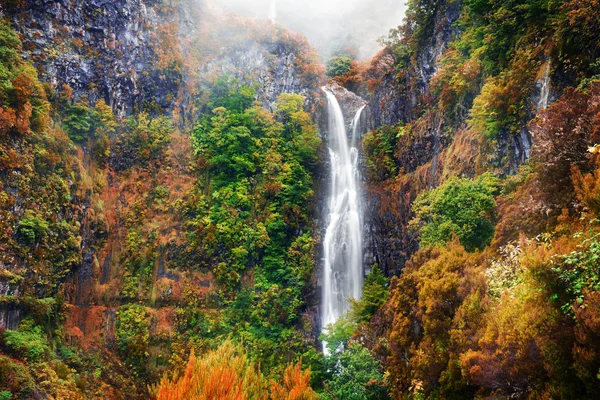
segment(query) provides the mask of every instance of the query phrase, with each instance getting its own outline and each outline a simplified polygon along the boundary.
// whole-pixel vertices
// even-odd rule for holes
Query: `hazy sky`
[[[311,43],[317,47],[323,56],[328,56],[349,44],[353,44],[358,49],[360,58],[366,58],[374,54],[379,48],[377,41],[378,37],[387,35],[389,29],[394,28],[402,23],[405,9],[405,0],[276,0],[277,22],[305,35],[310,39]],[[212,0],[211,2],[231,11],[238,13],[268,20],[270,13],[270,0]]]

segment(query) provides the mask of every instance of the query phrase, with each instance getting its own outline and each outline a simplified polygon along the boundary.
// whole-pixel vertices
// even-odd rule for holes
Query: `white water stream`
[[[358,111],[353,121],[351,142],[349,145],[343,114],[335,95],[327,89],[323,89],[327,96],[328,104],[329,151],[331,163],[329,213],[324,241],[324,275],[321,319],[323,329],[335,322],[350,307],[349,298],[360,299],[363,285],[362,237],[362,228],[360,210],[358,155],[357,143],[360,118],[363,108]],[[323,350],[327,354],[326,343],[323,343]]]
[[[269,18],[273,25],[274,23],[275,25],[277,16],[276,5],[276,0],[270,0],[269,7]]]
[[[550,79],[550,71],[551,63],[549,59],[544,66],[544,70],[543,75],[538,82],[540,86],[540,95],[537,104],[537,110],[543,110],[547,108],[549,103],[550,85],[551,84]]]

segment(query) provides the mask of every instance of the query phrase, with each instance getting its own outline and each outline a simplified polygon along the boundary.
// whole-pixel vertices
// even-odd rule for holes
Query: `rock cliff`
[[[85,96],[93,103],[102,98],[121,116],[128,115],[146,105],[166,109],[174,107],[174,96],[181,81],[181,74],[164,60],[170,35],[176,34],[167,29],[174,15],[157,1],[131,0],[108,1],[100,0],[77,2],[66,0],[55,1],[39,0],[28,0],[23,7],[9,7],[5,10],[21,34],[24,43],[25,57],[33,61],[42,73],[42,79],[48,81],[59,91],[66,84],[72,89],[75,99]]]

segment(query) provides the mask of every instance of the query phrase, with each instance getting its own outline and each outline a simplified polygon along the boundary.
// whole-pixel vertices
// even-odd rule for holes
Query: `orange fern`
[[[208,353],[205,357],[198,359],[192,351],[184,373],[180,376],[176,375],[172,378],[164,377],[156,391],[157,400],[267,400],[268,396],[265,383],[259,371],[248,359],[243,350],[227,341],[216,350]]]
[[[283,385],[273,382],[271,386],[271,400],[313,400],[317,398],[317,395],[310,386],[310,370],[303,371],[300,362],[295,365],[289,365],[284,372]]]

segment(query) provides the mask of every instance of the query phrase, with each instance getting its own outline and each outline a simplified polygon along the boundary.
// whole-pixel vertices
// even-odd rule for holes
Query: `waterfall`
[[[362,113],[366,106],[366,104],[365,103],[356,113],[352,123],[352,139],[351,146],[356,148],[357,146],[357,141],[359,133],[361,116],[362,116]]]
[[[276,0],[270,0],[269,15],[269,19],[271,20],[272,24],[275,24],[276,22],[277,13],[276,10]]]
[[[540,94],[539,98],[537,102],[537,110],[543,110],[548,107],[548,103],[550,91],[550,61],[548,60],[544,66],[544,70],[543,75],[538,82],[540,86]]]
[[[349,307],[348,298],[360,299],[363,281],[361,222],[359,202],[359,193],[358,148],[349,146],[342,110],[334,94],[323,87],[328,101],[329,152],[331,164],[331,173],[328,223],[324,239],[324,271],[321,322],[324,329],[330,324],[334,323]],[[355,145],[362,107],[354,119],[352,130],[352,145]],[[327,354],[326,343],[323,343],[323,351]]]

